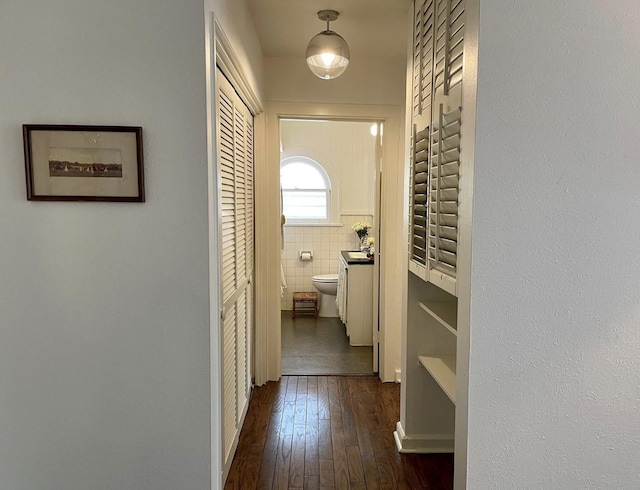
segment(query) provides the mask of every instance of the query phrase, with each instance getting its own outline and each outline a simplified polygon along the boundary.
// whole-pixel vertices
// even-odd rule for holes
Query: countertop
[[[358,252],[361,250],[342,250],[341,253],[342,257],[346,263],[350,265],[355,264],[371,265],[375,263],[373,257],[370,259],[367,258],[363,259],[350,258],[348,255],[348,252]]]

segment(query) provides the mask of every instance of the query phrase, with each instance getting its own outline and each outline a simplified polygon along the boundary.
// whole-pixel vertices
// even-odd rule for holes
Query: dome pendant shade
[[[348,46],[345,40],[339,35],[329,29],[329,21],[337,19],[338,14],[336,11],[322,11],[317,13],[319,18],[327,22],[327,29],[312,38],[307,46],[306,55],[307,63],[310,70],[317,76],[322,79],[331,79],[336,78],[342,74],[348,67],[350,54]]]

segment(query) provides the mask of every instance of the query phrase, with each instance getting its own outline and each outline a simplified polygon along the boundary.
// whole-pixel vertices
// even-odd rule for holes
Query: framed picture
[[[116,126],[42,125],[23,125],[27,196],[28,200],[53,201],[124,201],[145,202],[143,166],[142,127]]]

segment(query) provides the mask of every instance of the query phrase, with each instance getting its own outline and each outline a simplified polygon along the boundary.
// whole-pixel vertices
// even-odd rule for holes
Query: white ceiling
[[[337,10],[340,14],[339,18],[330,24],[331,29],[342,36],[350,47],[351,58],[363,56],[405,57],[408,42],[407,19],[410,0],[246,0],[254,22],[262,46],[264,57],[293,56],[304,56],[307,44],[311,38],[323,30],[327,25],[317,18],[317,11],[327,9]]]

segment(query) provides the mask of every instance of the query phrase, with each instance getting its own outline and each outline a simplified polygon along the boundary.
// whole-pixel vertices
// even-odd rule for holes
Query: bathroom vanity
[[[355,346],[373,346],[373,266],[374,262],[358,251],[342,251],[339,279],[339,290],[338,301],[342,301],[342,320],[345,325],[350,345]]]

